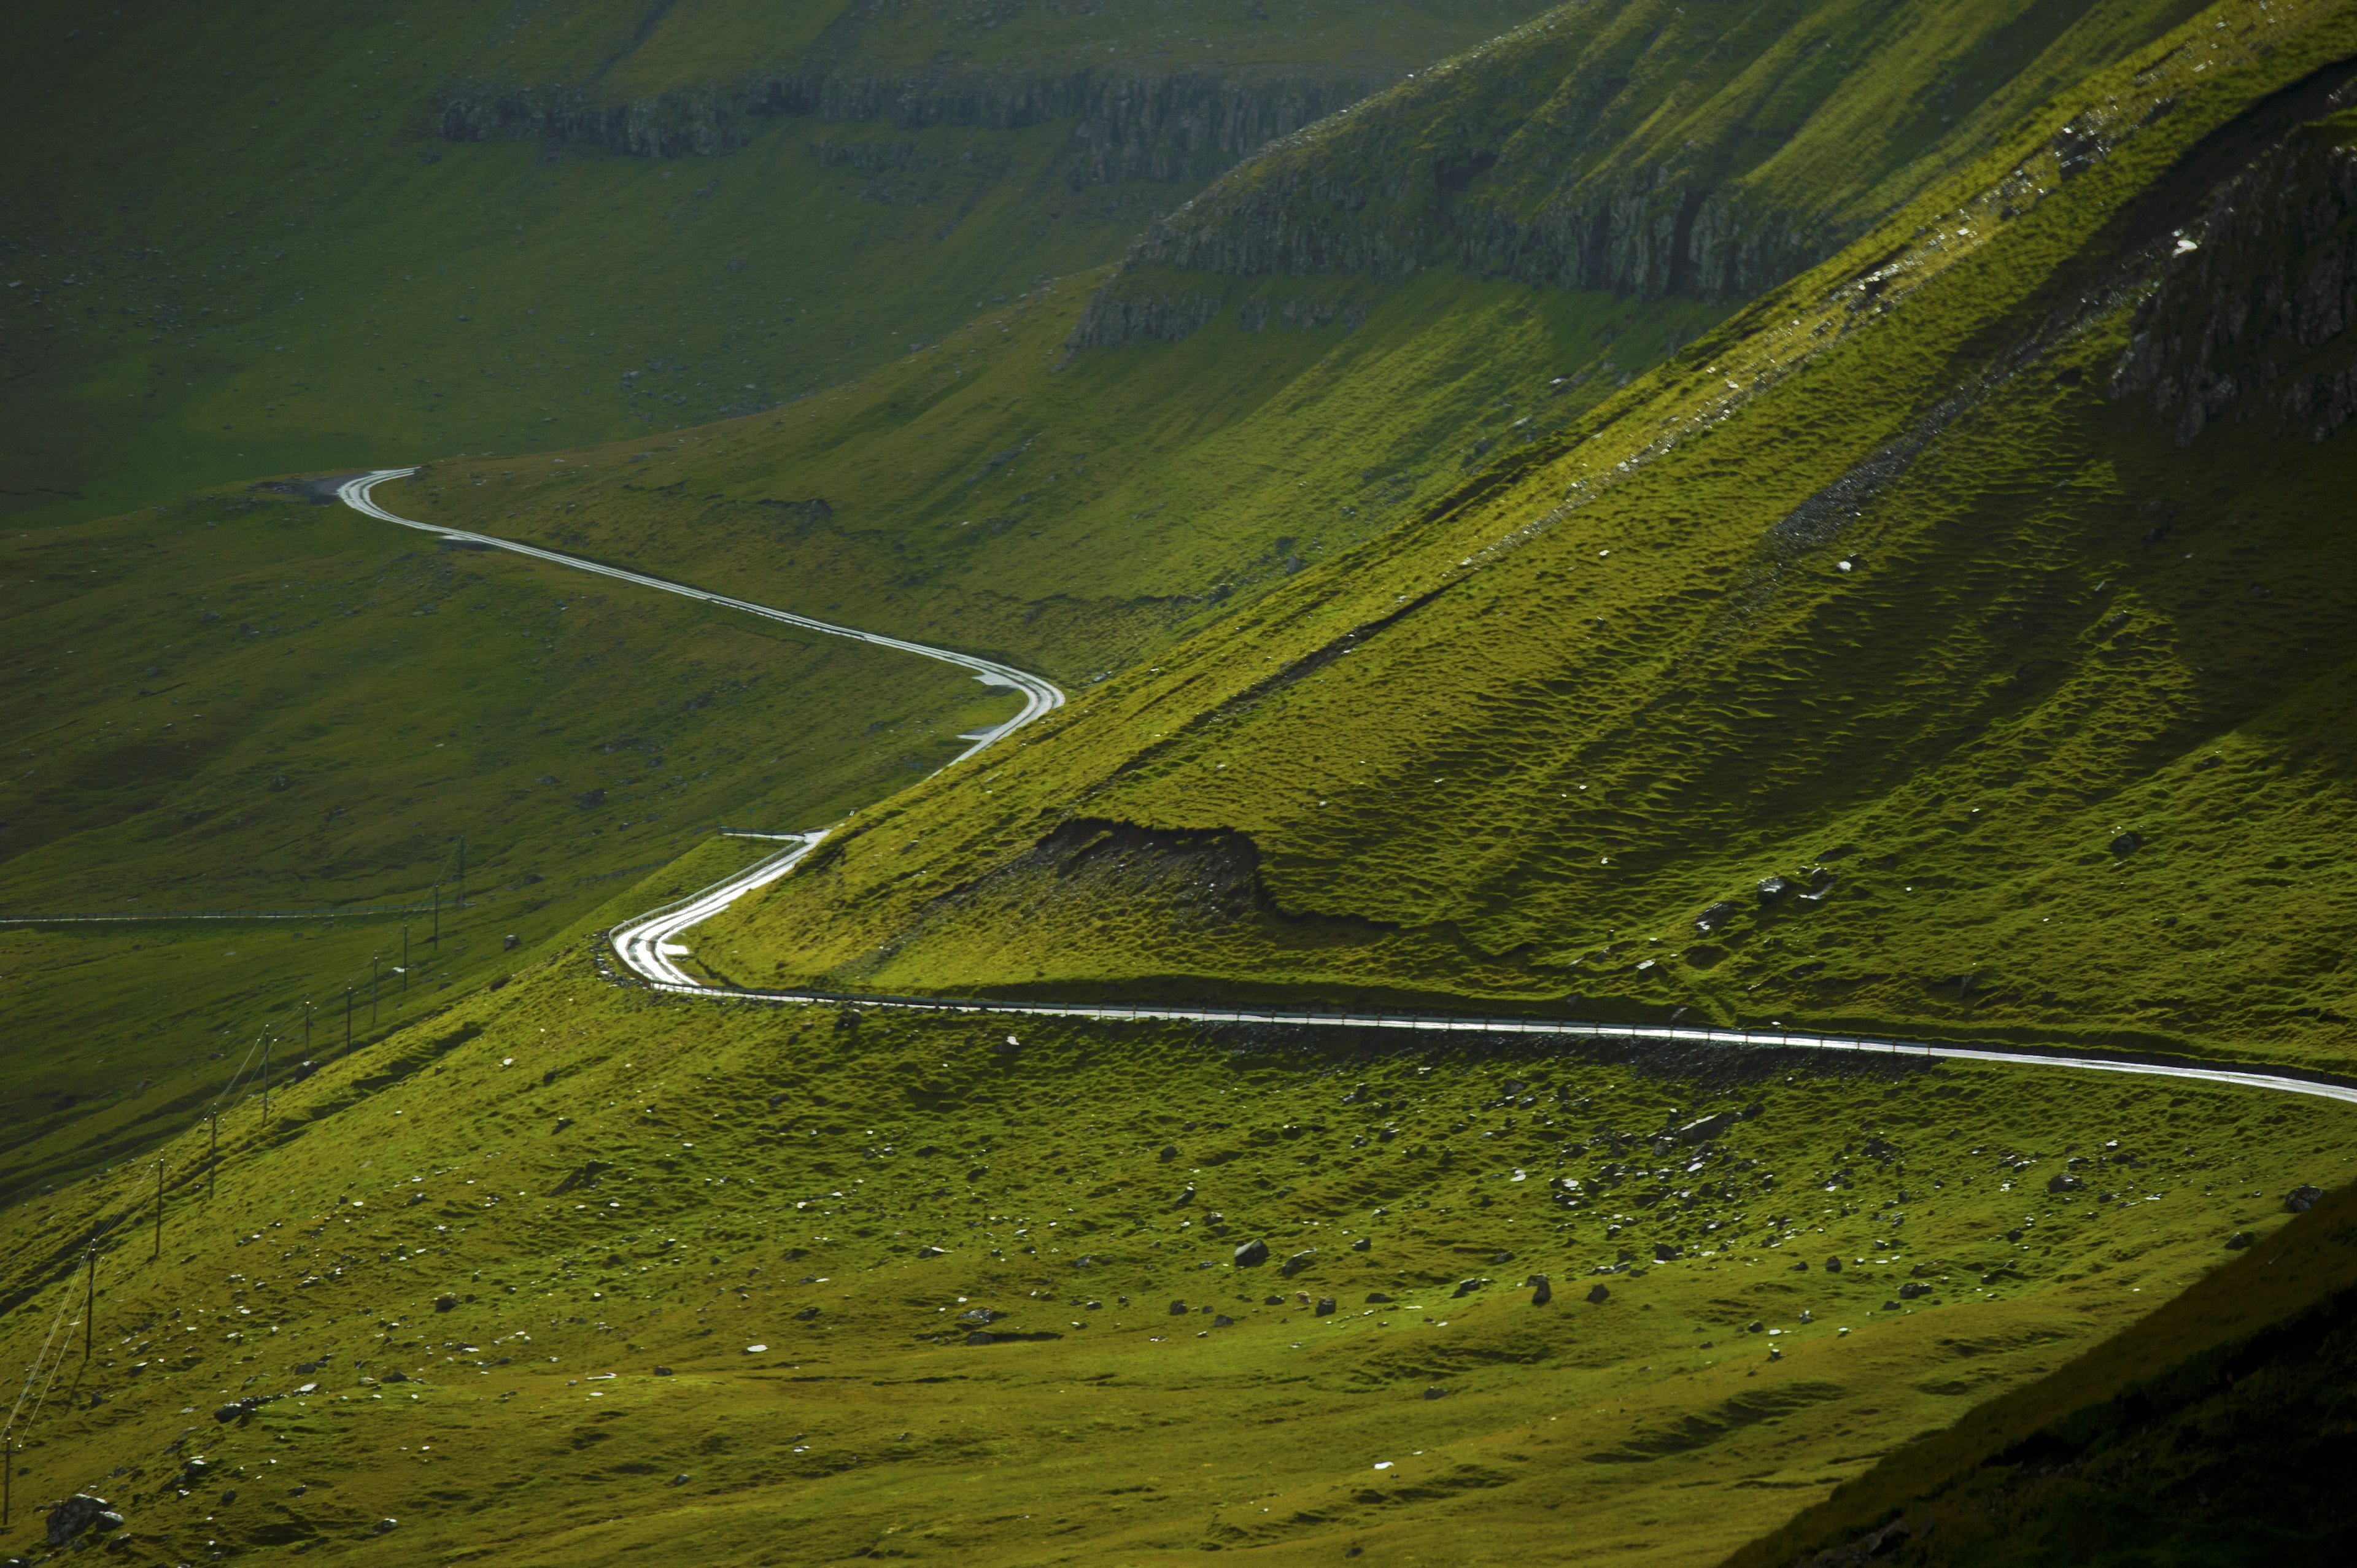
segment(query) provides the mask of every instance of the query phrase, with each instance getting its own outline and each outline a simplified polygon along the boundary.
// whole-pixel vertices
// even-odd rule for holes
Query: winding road
[[[1299,1008],[1225,1008],[1172,1005],[1004,1001],[743,989],[699,983],[674,961],[689,951],[678,939],[689,929],[717,915],[738,898],[791,873],[827,835],[820,830],[800,833],[733,835],[775,838],[782,849],[729,877],[624,923],[609,933],[614,951],[630,974],[657,992],[702,999],[784,1004],[851,1004],[869,1008],[1028,1016],[1272,1025],[1688,1044],[1734,1048],[1810,1049],[1895,1058],[1980,1061],[2146,1076],[2330,1099],[2357,1105],[2357,1083],[2252,1066],[2079,1056],[2035,1050],[1702,1026],[1603,1024],[1549,1018]],[[1025,699],[1017,715],[971,737],[974,743],[946,766],[954,766],[1064,704],[1064,693],[1044,678],[975,656],[845,627],[536,546],[400,517],[371,499],[375,486],[415,473],[416,469],[377,469],[344,483],[337,493],[353,509],[400,526],[524,555],[813,631],[839,636],[960,666],[988,684],[1011,688]]]

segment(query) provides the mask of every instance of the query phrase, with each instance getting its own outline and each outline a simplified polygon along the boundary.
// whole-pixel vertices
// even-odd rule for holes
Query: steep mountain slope
[[[2337,650],[2349,646],[2350,284],[2350,16],[2319,6],[2208,15],[2066,97],[1824,267],[1769,295],[1581,420],[1366,545],[1286,580],[1222,629],[1104,686],[988,775],[925,788],[860,823],[728,929],[748,982],[789,977],[905,989],[1276,986],[1329,995],[1435,991],[1663,1018],[1681,1009],[2344,1060],[2352,996],[2338,955],[2352,887]]]
[[[1821,258],[1886,207],[1982,148],[2020,106],[2161,32],[2184,8],[2137,3],[2010,10],[1927,2],[1872,16],[1873,8],[1670,7],[1624,0],[1567,7],[1318,125],[1228,177],[1141,239],[1119,274],[1036,291],[853,386],[701,435],[654,468],[631,468],[645,445],[568,456],[565,467],[446,465],[440,514],[683,573],[717,558],[743,580],[908,630],[953,628],[1081,682],[1230,613],[1259,590],[1409,517],[1459,480],[1566,428],[1641,371],[1720,321],[1751,283]],[[1656,195],[1606,202],[1639,228],[1600,245],[1648,260],[1609,266],[1515,264],[1408,231],[1522,188],[1578,163],[1577,201],[1659,178]],[[1792,237],[1749,272],[1693,250],[1737,220],[1680,221],[1649,241],[1653,209],[1736,211]],[[1907,134],[1862,144],[1854,133],[1902,100],[1934,104]],[[1532,222],[1570,223],[1542,192]]]
[[[254,473],[409,460],[427,454],[564,446],[703,422],[848,379],[1038,281],[1111,260],[1142,224],[1254,146],[1530,14],[1521,0],[1400,1],[1331,14],[1302,4],[1012,7],[579,0],[489,7],[447,0],[331,10],[273,0],[200,9],[140,0],[101,13],[59,0],[11,6],[0,61],[0,119],[12,150],[0,196],[0,510],[89,519]]]

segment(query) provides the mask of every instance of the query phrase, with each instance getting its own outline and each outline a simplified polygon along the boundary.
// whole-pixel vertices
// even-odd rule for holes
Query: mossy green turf
[[[204,11],[143,2],[95,17],[83,5],[41,0],[12,9],[2,92],[12,156],[0,189],[1,322],[0,508],[35,521],[86,519],[254,473],[396,463],[457,451],[554,447],[691,424],[834,384],[963,322],[993,298],[1111,258],[1145,221],[1196,188],[1139,179],[1073,190],[1060,169],[1071,124],[911,129],[780,118],[726,157],[672,162],[524,142],[443,140],[436,93],[457,81],[577,81],[603,64],[605,88],[623,94],[695,87],[780,61],[835,13],[829,5],[678,6],[649,34],[640,6],[584,4],[495,19],[457,0],[333,12],[274,0]],[[1184,29],[1188,70],[1345,60],[1390,73],[1465,46],[1523,14],[1495,3],[1429,8],[1404,4],[1258,27],[1233,6],[1195,5],[1033,19],[998,39],[917,9],[865,37],[877,69],[947,46],[974,63],[1022,62],[1043,27],[1114,63],[1169,70],[1168,27]],[[810,145],[824,139],[903,143],[942,170],[922,181],[820,165]]]
[[[2117,271],[2120,234],[2175,209],[2143,203],[2185,152],[2254,102],[2350,49],[2347,14],[2328,8],[2187,28],[2202,46],[2123,65],[1828,266],[1757,305],[1566,430],[1375,541],[1286,580],[1222,627],[1092,692],[989,768],[904,795],[719,924],[748,982],[810,978],[895,990],[1273,988],[1292,995],[1469,994],[1638,1017],[1701,1016],[2177,1048],[2325,1065],[2346,1062],[2352,1003],[2335,936],[2352,896],[2343,724],[2352,549],[2342,528],[2351,436],[2218,427],[2185,446],[2143,398],[2107,396],[2144,274]],[[2085,101],[2147,103],[2171,103],[2088,173],[2060,181],[2048,136]],[[1819,535],[1777,528],[1835,482],[1881,465]],[[1835,877],[1822,908],[1753,898],[1762,877],[1812,878]],[[1691,922],[1720,899],[1738,912],[1703,940]],[[1151,853],[1125,860],[1120,823],[1144,832]],[[1858,278],[1879,268],[1900,284],[1880,300]]]
[[[230,1117],[210,1200],[198,1139],[173,1143],[161,1261],[149,1261],[153,1171],[142,1163],[17,1207],[0,1257],[12,1366],[81,1310],[74,1239],[104,1229],[91,1362],[71,1348],[19,1462],[20,1498],[91,1487],[122,1508],[142,1556],[316,1547],[361,1562],[469,1552],[516,1562],[619,1560],[655,1542],[700,1561],[1159,1562],[1220,1546],[1282,1561],[1506,1562],[1544,1554],[1693,1563],[1776,1524],[1898,1444],[2041,1371],[2214,1268],[2233,1229],[2268,1233],[2294,1181],[2340,1179],[2349,1112],[2327,1102],[1985,1067],[1933,1067],[1761,1051],[1614,1063],[1565,1045],[1410,1047],[1330,1036],[673,1003],[602,981],[579,941],[286,1090]],[[1703,1115],[1758,1106],[1706,1145],[1658,1135]],[[213,1410],[242,1396],[277,1396],[242,1423],[216,1424]],[[1272,1248],[1259,1270],[1231,1264],[1246,1239]],[[1551,1275],[1555,1299],[1532,1305],[1528,1275]]]
[[[14,761],[0,791],[0,915],[320,909],[457,902],[464,836],[466,911],[446,908],[428,985],[481,981],[508,935],[539,943],[617,891],[616,880],[705,845],[716,825],[776,832],[822,824],[958,755],[961,733],[1008,717],[1014,704],[956,670],[490,551],[457,550],[359,513],[260,489],[0,540],[12,668],[0,707]],[[306,997],[324,1013],[369,976],[371,954],[399,965],[404,920],[414,958],[424,959],[435,917],[422,909],[358,921],[0,927],[13,1045],[0,1064],[0,1190],[87,1165],[183,1119],[214,1091],[265,1024],[290,1052]]]

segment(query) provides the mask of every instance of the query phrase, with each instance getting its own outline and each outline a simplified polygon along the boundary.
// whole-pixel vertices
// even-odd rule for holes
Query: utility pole
[[[98,1253],[97,1238],[94,1233],[89,1245],[86,1282],[85,1334],[85,1362],[92,1359],[94,1339],[94,1292],[95,1266]]]
[[[304,1004],[304,1025],[303,1055],[306,1061],[309,1058],[311,1047],[311,1040],[313,1004],[307,998]]]
[[[266,1025],[262,1038],[263,1055],[261,1080],[262,1114],[266,1126],[269,1114],[269,1091],[271,1059],[271,1036]]]

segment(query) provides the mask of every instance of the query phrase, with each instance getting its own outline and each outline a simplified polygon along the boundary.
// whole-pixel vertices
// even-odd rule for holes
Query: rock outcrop
[[[444,89],[436,104],[441,134],[450,140],[545,139],[594,145],[614,153],[663,158],[725,153],[746,145],[775,118],[803,115],[830,123],[888,123],[905,131],[947,124],[1007,132],[1061,119],[1074,127],[1060,170],[1072,188],[1138,179],[1169,182],[1211,178],[1272,140],[1286,135],[1388,83],[1390,73],[1343,68],[1244,69],[1161,73],[1087,70],[1034,71],[1007,67],[890,71],[856,64],[816,62],[623,100],[587,83],[462,82]],[[823,163],[831,144],[819,143]]]
[[[2347,113],[2304,127],[2256,158],[2212,194],[2201,221],[2169,238],[2159,282],[2138,308],[2131,340],[2113,377],[2115,396],[2146,395],[2183,445],[2217,422],[2259,422],[2276,433],[2321,442],[2357,414],[2357,113]]]

